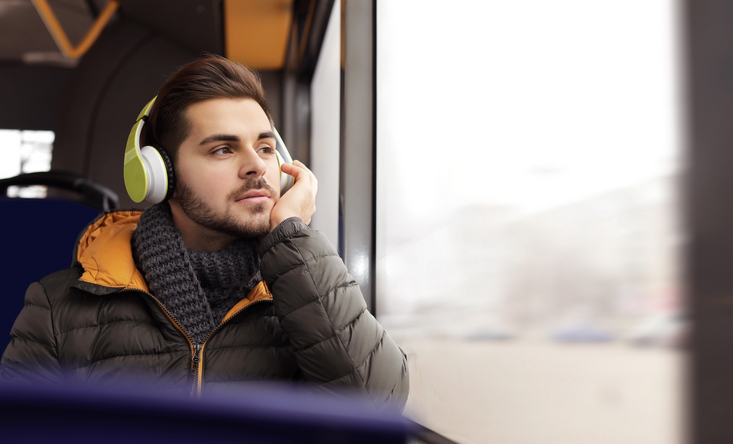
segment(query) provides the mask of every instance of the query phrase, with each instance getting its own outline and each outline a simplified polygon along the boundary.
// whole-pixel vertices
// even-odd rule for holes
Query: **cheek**
[[[209,168],[202,164],[194,165],[186,165],[184,164],[176,171],[181,179],[190,188],[200,195],[213,196],[217,194],[217,190],[221,191],[226,189],[227,176],[220,171]]]
[[[206,175],[205,180],[202,176],[202,189],[206,196],[211,196],[211,200],[220,201],[229,200],[231,194],[240,188],[242,184],[237,178],[220,171],[207,171],[201,173]]]

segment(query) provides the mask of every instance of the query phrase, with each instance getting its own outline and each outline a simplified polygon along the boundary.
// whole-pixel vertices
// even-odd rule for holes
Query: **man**
[[[142,377],[162,389],[182,389],[199,396],[208,389],[225,389],[251,380],[300,381],[321,390],[335,392],[346,387],[369,396],[377,408],[405,406],[409,383],[405,356],[366,309],[360,290],[325,237],[307,226],[315,210],[316,179],[303,163],[282,164],[282,171],[295,177],[291,189],[280,197],[278,164],[272,121],[258,77],[247,68],[217,56],[208,56],[189,63],[168,79],[156,99],[144,129],[146,143],[162,147],[171,157],[174,175],[172,197],[143,211],[117,211],[105,214],[90,224],[78,243],[74,267],[53,274],[29,286],[24,307],[11,332],[12,339],[2,358],[2,378],[13,380],[59,381],[67,377],[100,384],[122,376]]]

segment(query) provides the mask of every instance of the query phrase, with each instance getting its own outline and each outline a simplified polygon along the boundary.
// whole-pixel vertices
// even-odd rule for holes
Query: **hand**
[[[302,162],[295,160],[293,164],[282,164],[282,171],[294,177],[294,183],[288,192],[277,201],[270,214],[270,232],[285,220],[291,217],[299,217],[304,223],[309,224],[313,215],[316,210],[315,202],[318,186],[318,181],[314,175]]]

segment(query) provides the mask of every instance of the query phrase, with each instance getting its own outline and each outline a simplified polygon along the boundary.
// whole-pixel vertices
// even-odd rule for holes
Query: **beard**
[[[232,208],[229,204],[223,213],[218,213],[202,198],[183,182],[179,180],[176,185],[177,199],[182,211],[192,220],[201,226],[213,231],[233,236],[239,238],[258,238],[270,233],[270,216],[266,205],[257,205],[249,207],[250,216],[242,221],[231,212]],[[276,196],[274,189],[268,185],[264,178],[248,178],[241,188],[232,192],[226,196],[227,203],[232,203],[240,196],[251,189],[263,189],[269,192],[271,196]]]

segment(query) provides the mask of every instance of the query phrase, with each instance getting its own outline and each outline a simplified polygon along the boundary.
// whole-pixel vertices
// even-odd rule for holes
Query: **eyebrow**
[[[207,137],[202,140],[199,144],[201,146],[214,142],[226,141],[231,142],[240,142],[240,138],[236,135],[220,134],[216,134]]]
[[[261,140],[267,138],[271,138],[275,139],[276,138],[274,132],[268,131],[269,132],[260,133],[259,136],[258,140]]]
[[[207,137],[202,140],[199,144],[201,146],[214,142],[219,142],[223,141],[230,142],[240,142],[241,140],[238,136],[234,135],[224,134],[216,134]],[[264,132],[259,134],[258,141],[266,138],[276,138],[274,132]]]

